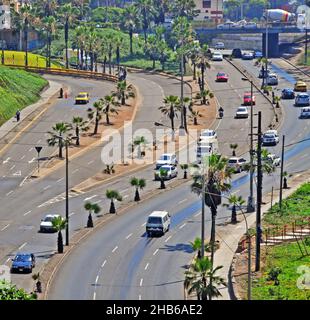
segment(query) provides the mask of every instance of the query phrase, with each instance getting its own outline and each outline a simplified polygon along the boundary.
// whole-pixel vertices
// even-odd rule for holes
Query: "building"
[[[195,19],[195,20],[202,21],[212,21],[216,23],[221,22],[223,19],[223,0],[194,0],[197,9],[199,14],[198,15]]]

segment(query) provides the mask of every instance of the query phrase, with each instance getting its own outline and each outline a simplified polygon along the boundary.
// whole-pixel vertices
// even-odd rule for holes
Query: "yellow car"
[[[76,97],[75,99],[75,103],[78,104],[87,104],[89,101],[89,94],[86,92],[80,92]]]
[[[294,89],[296,91],[303,92],[307,92],[307,86],[305,82],[301,81],[297,81],[295,84]]]

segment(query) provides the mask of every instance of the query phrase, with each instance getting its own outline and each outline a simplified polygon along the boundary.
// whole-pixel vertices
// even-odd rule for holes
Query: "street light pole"
[[[283,135],[282,140],[282,148],[281,159],[281,163],[280,180],[280,186],[279,203],[279,207],[281,213],[282,205],[282,199],[283,183],[283,174],[284,160],[284,156],[285,140],[285,135]]]
[[[201,215],[201,255],[202,259],[204,257],[205,245],[204,246],[205,238],[205,172],[204,167],[205,169],[204,163],[204,159],[202,159],[202,191],[201,196],[202,200]]]
[[[66,153],[66,222],[67,220],[66,229],[66,244],[68,247],[69,243],[69,194],[68,196],[69,190],[69,172],[68,149],[68,142],[66,139],[65,143]]]

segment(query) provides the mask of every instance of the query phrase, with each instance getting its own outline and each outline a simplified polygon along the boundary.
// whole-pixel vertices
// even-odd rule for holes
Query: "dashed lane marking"
[[[26,246],[27,244],[27,242],[25,242],[25,243],[21,245],[18,249],[19,250],[20,250]]]
[[[172,237],[171,234],[165,241],[166,244]]]
[[[107,261],[106,259],[102,264],[101,267],[102,269],[104,267]]]
[[[134,234],[130,233],[127,237],[126,235],[126,240],[127,240]]]
[[[186,225],[186,223],[185,223],[178,228],[181,229],[185,227]]]
[[[158,253],[159,249],[156,249],[154,253],[153,252],[153,256],[154,256]]]
[[[116,246],[112,251],[113,254],[118,248],[118,246]]]
[[[10,225],[11,224],[7,224],[6,226],[1,229],[1,231],[3,231],[9,227]]]
[[[143,278],[141,278],[140,283],[140,287],[142,287],[143,283]]]
[[[14,192],[12,189],[11,191],[6,194],[6,196],[8,196]]]
[[[25,216],[32,212],[30,209],[29,211],[23,214]]]
[[[145,270],[147,270],[149,265],[149,263],[147,263],[144,269]]]

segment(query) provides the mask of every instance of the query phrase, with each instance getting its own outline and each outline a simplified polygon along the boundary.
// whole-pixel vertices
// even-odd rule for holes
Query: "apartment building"
[[[195,20],[202,21],[206,21],[221,22],[223,19],[223,0],[194,0],[196,5],[196,9],[197,9],[199,13],[197,17],[195,17]]]

